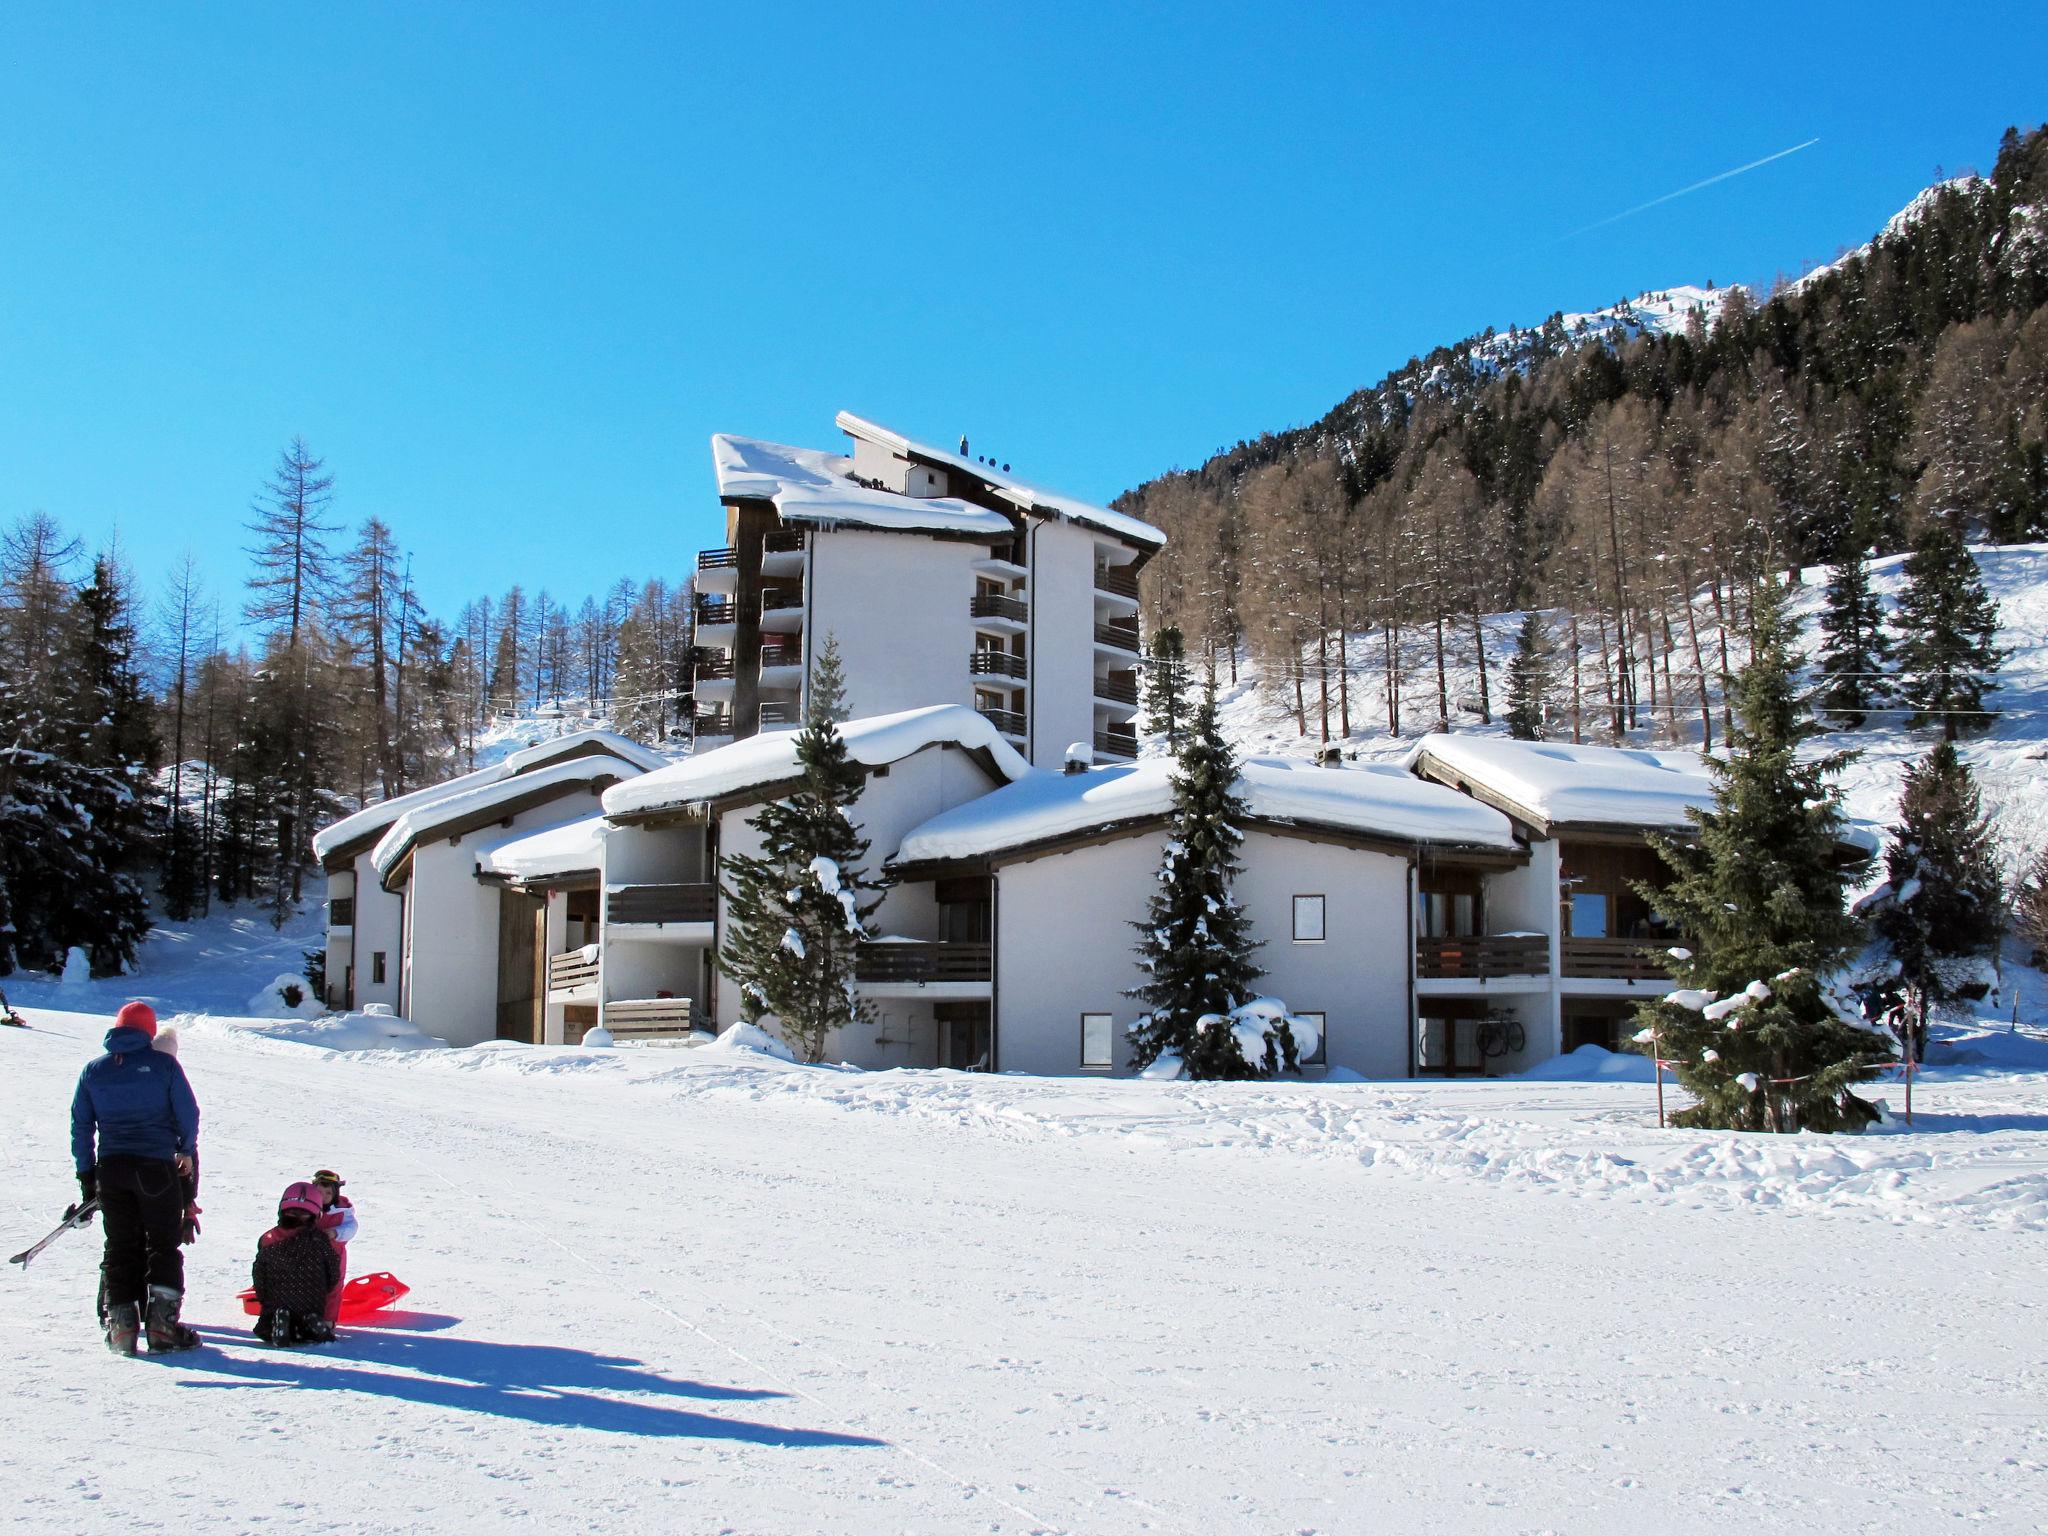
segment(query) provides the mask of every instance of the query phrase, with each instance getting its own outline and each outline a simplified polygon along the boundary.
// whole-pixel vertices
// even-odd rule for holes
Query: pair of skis
[[[11,1257],[9,1262],[25,1267],[35,1258],[66,1232],[87,1226],[99,1209],[99,1202],[95,1199],[67,1210],[63,1221],[47,1235],[26,1250]]]

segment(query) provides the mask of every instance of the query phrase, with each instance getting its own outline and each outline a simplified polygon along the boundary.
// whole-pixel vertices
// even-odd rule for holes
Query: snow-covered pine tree
[[[1819,624],[1824,637],[1820,650],[1820,681],[1815,703],[1847,730],[1862,726],[1869,710],[1885,705],[1892,696],[1890,679],[1884,674],[1892,649],[1885,631],[1882,605],[1871,590],[1866,556],[1861,539],[1852,534],[1831,571]]]
[[[1143,681],[1145,718],[1149,730],[1166,735],[1170,749],[1177,751],[1185,733],[1188,717],[1188,695],[1191,681],[1182,631],[1177,627],[1169,625],[1156,628],[1151,636]]]
[[[1149,1007],[1128,1033],[1135,1065],[1142,1070],[1168,1051],[1179,1056],[1188,1077],[1245,1078],[1259,1075],[1243,1057],[1229,1028],[1228,1015],[1252,997],[1252,983],[1263,973],[1253,962],[1249,919],[1232,894],[1246,805],[1236,791],[1237,762],[1219,727],[1212,674],[1177,754],[1172,779],[1174,804],[1162,866],[1136,949],[1140,968],[1150,979],[1130,993]]]
[[[806,698],[806,715],[808,722],[841,724],[848,716],[843,667],[835,633],[828,632],[813,662]]]
[[[1533,610],[1526,612],[1517,634],[1516,650],[1509,663],[1507,681],[1508,709],[1505,718],[1513,738],[1523,740],[1542,740],[1550,712],[1551,648],[1547,622],[1541,614]]]
[[[1672,1060],[1680,1083],[1697,1101],[1678,1122],[1699,1127],[1777,1131],[1851,1129],[1868,1122],[1875,1112],[1849,1090],[1893,1057],[1888,1042],[1839,1001],[1835,979],[1860,937],[1844,901],[1844,881],[1856,866],[1843,856],[1841,794],[1834,782],[1850,756],[1837,753],[1801,761],[1797,748],[1818,729],[1802,712],[1794,685],[1787,591],[1767,578],[1752,598],[1752,660],[1736,679],[1736,719],[1726,759],[1710,759],[1716,805],[1698,811],[1696,839],[1650,839],[1672,873],[1670,885],[1642,892],[1688,939],[1671,957],[1681,991],[1638,1008],[1637,1047]]]
[[[1989,824],[1974,777],[1951,743],[1943,740],[1906,773],[1900,804],[1900,819],[1887,848],[1887,882],[1870,906],[1876,932],[1890,950],[1891,967],[1872,990],[1915,1060],[1924,1060],[1930,1011],[1956,1000],[1978,971],[1977,960],[1995,953],[2003,920],[2003,886]]]
[[[2043,848],[2020,874],[2015,884],[2012,907],[2012,926],[2018,937],[2029,946],[2029,963],[2038,968],[2048,965],[2048,848]]]
[[[882,889],[861,868],[870,848],[847,814],[864,787],[864,770],[852,759],[835,722],[814,718],[795,737],[800,779],[788,796],[766,804],[749,822],[763,838],[761,855],[727,854],[723,859],[730,913],[719,966],[739,987],[747,1019],[773,1014],[791,1043],[812,1063],[821,1060],[829,1035],[867,1017],[855,985],[855,959]]]
[[[1945,740],[1953,742],[1964,732],[1987,729],[1997,713],[1986,709],[1986,697],[1997,687],[1993,675],[2007,654],[1995,644],[1999,610],[1984,588],[1980,571],[1960,535],[1946,519],[1934,518],[1926,524],[1903,568],[1908,581],[1899,601],[1895,623],[1900,635],[1897,651],[1900,690],[1916,712],[1908,723],[1913,729],[1939,720]]]

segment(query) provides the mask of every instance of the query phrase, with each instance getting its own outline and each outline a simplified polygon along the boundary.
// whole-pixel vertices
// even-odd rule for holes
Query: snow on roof
[[[847,524],[892,531],[964,532],[1005,538],[1014,530],[1003,514],[953,498],[919,498],[864,486],[851,479],[852,460],[827,453],[726,434],[714,434],[711,444],[721,498],[757,498],[771,501],[784,521]]]
[[[599,869],[605,819],[599,811],[546,829],[514,835],[479,847],[477,861],[480,872],[521,881],[533,881]]]
[[[1425,761],[1503,799],[1546,824],[1613,826],[1618,828],[1685,830],[1693,826],[1690,807],[1713,807],[1712,778],[1699,755],[1475,735],[1438,733],[1423,737],[1409,755],[1405,766],[1419,774]]]
[[[392,825],[372,850],[372,863],[380,878],[388,878],[417,840],[437,828],[512,801],[526,794],[551,787],[584,783],[601,776],[638,776],[639,767],[601,753],[558,761],[491,782],[476,785],[461,792],[406,811]]]
[[[1250,759],[1241,764],[1238,786],[1256,820],[1303,823],[1404,840],[1509,850],[1516,847],[1508,817],[1467,797],[1389,766],[1335,769],[1278,759]],[[926,821],[906,835],[895,857],[901,863],[980,857],[1123,822],[1168,814],[1173,806],[1171,759],[1152,759],[1070,773],[1034,769],[1026,778]]]
[[[1032,485],[994,466],[913,439],[847,411],[840,411],[835,418],[840,430],[900,454],[927,460],[981,480],[1021,509],[1049,513],[1106,532],[1138,545],[1159,549],[1166,542],[1164,533],[1141,520]]]
[[[797,777],[796,730],[779,730],[755,735],[612,787],[603,795],[604,814],[613,817],[630,816],[721,799]],[[1003,778],[1014,781],[1029,773],[1029,766],[984,716],[962,705],[941,705],[843,722],[838,728],[854,760],[871,767],[892,763],[933,745],[950,745],[989,752]]]
[[[659,767],[668,759],[627,738],[607,730],[593,729],[558,736],[527,746],[471,773],[373,804],[318,830],[311,841],[316,858],[324,859],[335,849],[388,827],[406,813],[533,770],[537,766],[596,749],[645,770]]]

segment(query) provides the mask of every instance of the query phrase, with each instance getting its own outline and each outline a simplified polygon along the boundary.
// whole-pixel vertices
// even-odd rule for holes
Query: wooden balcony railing
[[[737,566],[737,551],[731,548],[701,550],[697,559],[697,568],[701,571],[732,568]]]
[[[550,992],[561,992],[597,982],[599,973],[599,961],[596,953],[586,953],[588,946],[566,953],[549,956],[547,963],[547,987]]]
[[[782,528],[767,532],[764,536],[763,551],[770,554],[800,552],[805,546],[805,531],[798,528]]]
[[[1021,623],[1028,621],[1028,605],[1023,601],[1012,597],[996,594],[978,593],[971,600],[970,617],[980,619],[1002,619]]]
[[[693,729],[696,736],[703,737],[713,737],[730,736],[733,731],[733,718],[729,712],[719,711],[701,711],[693,717]]]
[[[730,624],[737,622],[737,604],[728,600],[699,600],[696,616],[697,625],[704,626]]]
[[[1417,977],[1424,979],[1487,979],[1547,975],[1549,967],[1549,940],[1543,935],[1486,936],[1418,937],[1416,943]]]
[[[1109,672],[1106,676],[1097,676],[1094,685],[1094,697],[1135,707],[1139,701],[1139,690],[1135,672],[1127,670]]]
[[[1111,566],[1097,566],[1095,573],[1095,586],[1098,590],[1136,600],[1139,594],[1138,579],[1134,573],[1123,567]]]
[[[760,666],[764,670],[774,667],[797,666],[802,665],[802,653],[800,647],[779,645],[763,646],[760,652]]]
[[[1026,677],[1026,663],[1024,658],[1007,653],[989,650],[976,650],[971,654],[969,669],[971,677],[1000,677],[1021,680]]]
[[[763,613],[801,609],[805,602],[804,593],[799,589],[765,589],[761,597],[761,608]]]
[[[1096,732],[1094,738],[1094,749],[1097,754],[1130,759],[1137,757],[1137,744],[1134,732],[1102,730]]]
[[[613,999],[603,1004],[603,1022],[615,1039],[683,1039],[690,1033],[692,1021],[692,1000],[688,998],[654,998],[650,999]]]
[[[856,954],[855,971],[857,981],[880,983],[968,981],[988,981],[992,979],[992,947],[985,943],[925,943],[888,941],[862,944]]]
[[[1097,642],[1137,654],[1141,648],[1141,642],[1136,626],[1116,623],[1099,623],[1094,626],[1094,637]]]
[[[1565,937],[1562,941],[1562,974],[1568,978],[1643,981],[1667,979],[1670,975],[1665,949],[1681,940],[1646,940],[1599,937]]]
[[[711,651],[703,654],[694,664],[694,675],[698,681],[729,679],[735,677],[735,663],[730,653]]]
[[[1025,715],[1018,711],[987,706],[977,706],[978,712],[995,724],[999,730],[1008,735],[1020,738],[1027,733],[1027,723]]]
[[[607,921],[617,923],[706,923],[715,919],[717,886],[707,883],[631,884],[615,886],[608,891],[606,901]]]

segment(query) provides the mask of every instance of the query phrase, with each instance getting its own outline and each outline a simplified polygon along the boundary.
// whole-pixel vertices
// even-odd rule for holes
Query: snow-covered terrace
[[[977,479],[1020,509],[1062,518],[1112,534],[1131,543],[1154,549],[1163,547],[1166,538],[1161,531],[1129,515],[1049,491],[1009,474],[1007,470],[911,438],[848,411],[840,411],[835,418],[840,430],[911,459],[925,462]]]
[[[1684,832],[1694,827],[1692,808],[1713,806],[1712,779],[1698,754],[1440,733],[1422,737],[1405,761],[1414,774],[1465,789],[1548,835],[1560,828]]]
[[[1278,759],[1251,759],[1242,764],[1238,784],[1253,821],[1319,828],[1404,843],[1513,853],[1518,849],[1508,817],[1472,799],[1392,767],[1324,768]],[[1168,815],[1173,805],[1171,760],[1152,759],[1072,773],[1034,770],[1017,782],[924,822],[905,836],[894,862],[905,865],[984,858]]]
[[[771,502],[784,522],[861,527],[889,531],[963,533],[1003,538],[1014,530],[1003,514],[953,498],[919,498],[861,485],[851,478],[853,460],[819,451],[726,434],[714,434],[711,444],[721,499],[759,499]]]
[[[759,734],[613,786],[603,796],[604,815],[615,820],[629,820],[680,808],[728,800],[789,783],[799,777],[796,730],[777,730]],[[983,715],[962,705],[940,705],[843,722],[838,729],[853,760],[873,768],[898,761],[932,746],[952,746],[985,755],[995,773],[1012,782],[1030,773],[1029,765]]]
[[[607,824],[600,811],[560,825],[504,839],[478,849],[477,866],[479,874],[522,884],[542,882],[593,873],[600,869],[603,832]]]
[[[388,828],[403,815],[526,773],[541,765],[584,755],[610,755],[643,770],[660,767],[667,759],[634,741],[610,731],[597,729],[570,733],[525,747],[473,772],[370,805],[320,829],[311,840],[315,856],[323,861],[332,853]]]

